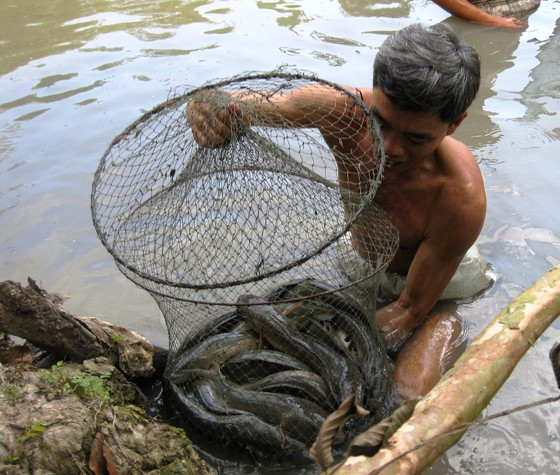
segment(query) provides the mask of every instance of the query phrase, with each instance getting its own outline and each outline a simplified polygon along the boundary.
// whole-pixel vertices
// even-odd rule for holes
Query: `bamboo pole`
[[[412,416],[391,438],[387,446],[372,457],[358,456],[349,458],[335,471],[336,475],[381,473],[385,475],[418,473],[428,467],[450,447],[460,440],[465,431],[463,424],[474,421],[507,379],[519,361],[537,339],[560,314],[560,264],[547,273],[504,308],[470,345],[465,352],[434,388],[418,403]],[[449,435],[444,434],[457,428],[461,429]]]

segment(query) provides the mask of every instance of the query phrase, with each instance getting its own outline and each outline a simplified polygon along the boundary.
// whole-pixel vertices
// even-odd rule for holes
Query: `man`
[[[399,231],[401,244],[387,270],[407,277],[405,287],[397,300],[377,311],[376,320],[388,350],[396,350],[406,341],[396,358],[394,376],[398,399],[420,398],[436,383],[446,366],[446,358],[457,334],[457,326],[449,314],[438,313],[427,319],[428,315],[453,277],[463,257],[479,235],[485,218],[486,200],[482,177],[477,162],[466,146],[450,136],[467,116],[467,110],[477,93],[480,81],[479,57],[473,48],[459,41],[449,29],[441,25],[425,28],[419,25],[411,25],[388,38],[381,47],[374,62],[373,89],[347,89],[359,94],[378,122],[383,136],[386,159],[384,178],[377,190],[374,201],[387,212]],[[277,125],[273,117],[282,117],[301,127],[317,127],[337,159],[340,185],[360,193],[367,191],[368,173],[379,162],[364,112],[351,104],[348,95],[320,85],[307,86],[276,98],[245,107],[257,107],[261,125]],[[240,119],[248,125],[250,115],[244,112],[245,104],[232,99],[228,106],[213,112],[205,102],[192,99],[186,111],[196,141],[204,147],[218,147],[233,137]],[[368,259],[367,230],[362,227],[353,233],[353,243],[359,254]]]

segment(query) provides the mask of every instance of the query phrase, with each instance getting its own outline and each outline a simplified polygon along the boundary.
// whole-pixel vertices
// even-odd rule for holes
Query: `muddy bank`
[[[42,473],[63,474],[89,473],[98,474],[210,474],[214,472],[197,453],[184,430],[164,421],[150,410],[150,402],[140,387],[151,379],[158,379],[165,362],[165,351],[155,348],[142,337],[123,328],[93,319],[83,319],[69,315],[61,307],[61,299],[42,290],[30,279],[27,287],[8,281],[0,282],[0,472],[8,474]]]

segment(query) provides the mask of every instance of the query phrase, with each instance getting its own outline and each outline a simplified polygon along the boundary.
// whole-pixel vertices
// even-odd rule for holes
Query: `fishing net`
[[[94,178],[91,203],[94,225],[101,240],[125,276],[152,295],[162,311],[169,334],[169,356],[165,376],[169,394],[188,425],[221,444],[238,446],[254,454],[274,452],[284,459],[305,458],[323,420],[351,393],[375,421],[387,415],[391,402],[391,365],[373,321],[376,301],[376,275],[389,263],[397,248],[398,234],[385,213],[372,202],[382,177],[384,157],[380,132],[360,97],[334,84],[300,72],[253,73],[174,92],[168,100],[146,113],[115,138],[103,156]],[[201,148],[192,134],[221,131],[218,116],[228,119],[228,140]],[[207,119],[191,127],[187,114],[187,104],[205,108]],[[299,119],[291,119],[279,105],[289,100]],[[364,134],[359,146],[347,151],[357,133]],[[330,124],[320,130],[311,126],[318,121]]]

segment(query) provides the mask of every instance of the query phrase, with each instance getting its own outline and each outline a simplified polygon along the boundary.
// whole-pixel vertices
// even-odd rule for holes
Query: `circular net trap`
[[[221,446],[241,447],[253,456],[276,454],[281,461],[305,459],[324,419],[351,393],[370,413],[370,423],[388,415],[392,394],[391,365],[373,321],[376,298],[376,275],[393,259],[399,236],[385,213],[372,202],[382,177],[384,157],[380,132],[361,99],[343,88],[310,75],[278,71],[265,74],[254,73],[181,90],[134,122],[112,141],[95,174],[92,193],[92,215],[97,234],[125,276],[152,295],[162,311],[169,333],[169,355],[165,378],[170,397],[189,427]],[[224,143],[212,139],[200,147],[201,138],[223,133],[227,131]],[[363,134],[359,146],[348,149],[358,133]],[[327,124],[320,130],[310,125]]]

